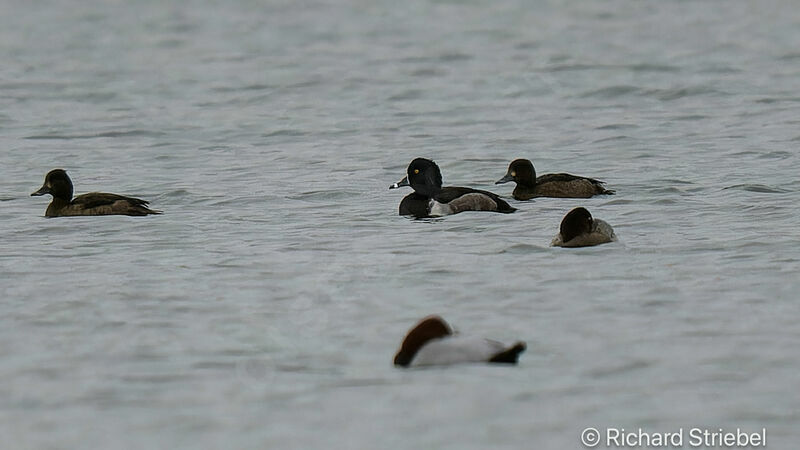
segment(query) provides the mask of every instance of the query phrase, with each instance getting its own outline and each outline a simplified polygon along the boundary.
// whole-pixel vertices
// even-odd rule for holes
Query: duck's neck
[[[518,199],[523,200],[527,200],[535,196],[535,186],[530,186],[523,184],[518,183],[513,192],[513,196]]]
[[[440,186],[438,187],[425,186],[419,189],[415,189],[415,193],[430,198],[434,198],[438,196],[442,189]]]
[[[518,187],[523,187],[528,189],[531,190],[536,186],[536,176],[535,174],[529,179],[519,179],[515,180],[516,183]]]
[[[45,215],[49,217],[53,216],[57,216],[59,211],[67,206],[71,203],[70,200],[66,200],[58,197],[53,197],[53,198],[46,211]]]

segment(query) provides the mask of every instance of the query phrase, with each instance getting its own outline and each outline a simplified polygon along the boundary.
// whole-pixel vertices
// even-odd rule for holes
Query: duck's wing
[[[92,192],[75,197],[70,204],[70,209],[76,212],[81,211],[88,215],[112,215],[116,214],[127,215],[137,215],[160,214],[160,211],[152,210],[148,208],[149,201],[136,198],[110,193]]]
[[[585,247],[598,245],[617,241],[617,238],[611,225],[600,219],[593,219],[593,226],[591,232],[585,233],[577,236],[564,243],[561,233],[556,236],[551,243],[551,246],[568,247]]]
[[[607,237],[608,241],[611,242],[618,240],[612,226],[604,220],[595,218],[593,221],[593,233],[597,233],[603,236]]]
[[[123,201],[129,204],[137,206],[147,206],[149,202],[141,199],[109,193],[93,192],[81,195],[74,198],[71,203],[82,207],[88,209],[107,205],[111,205],[118,201]]]
[[[537,184],[541,183],[552,182],[567,182],[581,180],[586,180],[596,185],[602,185],[606,182],[599,180],[595,179],[566,173],[555,173],[553,174],[545,174],[537,177]]]
[[[604,181],[591,178],[564,173],[557,173],[553,174],[547,174],[537,177],[536,184],[536,188],[538,196],[567,197],[590,197],[594,195],[603,194],[613,195],[615,191],[606,189]]]

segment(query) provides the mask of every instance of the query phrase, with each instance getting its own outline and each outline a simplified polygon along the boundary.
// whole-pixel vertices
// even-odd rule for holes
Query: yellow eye
[[[511,174],[512,177],[516,176],[516,172],[514,171],[512,171]]]
[[[418,174],[419,173],[419,169],[414,169],[414,174]]]

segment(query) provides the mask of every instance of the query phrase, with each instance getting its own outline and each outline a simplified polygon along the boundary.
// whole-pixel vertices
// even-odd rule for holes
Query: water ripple
[[[729,186],[722,188],[726,190],[730,189],[735,190],[741,190],[750,192],[763,193],[774,193],[778,194],[794,192],[794,191],[782,188],[760,184],[739,184],[737,185]]]
[[[118,131],[111,131],[92,134],[80,134],[70,135],[54,133],[48,134],[26,136],[24,139],[37,140],[69,140],[84,139],[107,138],[136,137],[157,137],[164,136],[166,133],[152,130],[146,130],[136,129],[138,130]]]

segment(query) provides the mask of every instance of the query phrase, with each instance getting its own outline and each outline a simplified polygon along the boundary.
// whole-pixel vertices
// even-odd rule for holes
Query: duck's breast
[[[429,203],[430,199],[422,195],[416,193],[412,193],[404,197],[399,206],[399,215],[410,215],[416,217],[428,217]]]

